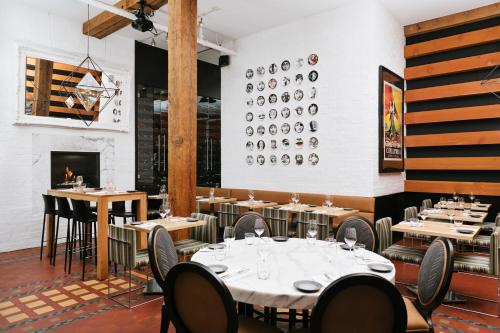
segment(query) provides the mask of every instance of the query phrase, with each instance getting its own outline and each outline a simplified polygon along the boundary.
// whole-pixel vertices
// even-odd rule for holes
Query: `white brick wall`
[[[403,28],[375,1],[352,1],[332,11],[308,17],[237,40],[238,55],[231,57],[231,65],[222,69],[222,186],[227,187],[245,188],[368,196],[382,195],[402,191],[404,174],[378,175],[378,66],[383,65],[401,74],[404,67],[403,51],[404,41]],[[311,53],[317,53],[320,59],[316,66],[320,76],[315,85],[319,90],[317,101],[319,112],[316,117],[320,128],[316,133],[320,143],[317,151],[321,162],[316,166],[272,165],[266,164],[271,151],[267,147],[264,154],[267,158],[265,166],[246,166],[245,159],[247,152],[244,145],[248,138],[243,131],[247,125],[244,116],[248,109],[245,104],[247,98],[245,72],[247,68],[267,67],[273,62],[279,65],[285,58],[292,62],[299,57],[307,57]],[[292,126],[298,118],[293,113],[293,109],[298,103],[291,103],[287,105],[292,111],[292,116],[287,120]],[[286,151],[291,156],[298,152],[294,147]],[[307,108],[309,98],[303,98],[302,107]],[[271,108],[267,102],[262,108],[266,113]],[[279,115],[276,122],[279,128],[283,121]],[[263,93],[266,99],[270,92],[267,86]],[[303,156],[311,151],[307,148],[302,148]],[[278,96],[284,91],[279,82]],[[276,79],[283,77],[283,72],[279,70]],[[285,105],[278,103],[275,108],[279,110]],[[295,88],[292,82],[289,90],[292,94]],[[267,145],[271,138],[267,133],[265,139]],[[277,150],[278,159],[285,151]],[[310,69],[308,65],[302,73],[307,74]],[[287,135],[291,140],[300,135]],[[270,123],[268,118],[263,124],[267,127]],[[265,83],[271,76],[266,72]],[[305,140],[310,134],[300,136]],[[254,114],[260,108],[253,107]],[[253,93],[254,101],[259,94]]]

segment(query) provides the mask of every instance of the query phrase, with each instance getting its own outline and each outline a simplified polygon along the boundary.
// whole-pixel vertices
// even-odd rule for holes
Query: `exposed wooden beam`
[[[406,136],[404,141],[407,148],[416,147],[439,146],[475,145],[496,144],[500,144],[500,131],[481,131],[477,132],[450,133],[440,134],[413,135]]]
[[[443,29],[449,28],[464,24],[476,22],[500,16],[500,3],[496,3],[492,4],[470,10],[441,17],[405,26],[404,30],[406,37],[418,35]]]
[[[405,101],[408,103],[423,101],[466,96],[477,95],[496,92],[500,92],[500,78],[494,78],[496,79],[491,79],[486,83],[482,83],[481,81],[477,81],[440,86],[416,89],[409,90],[405,91]]]
[[[405,113],[405,124],[408,125],[428,123],[444,122],[457,121],[470,120],[483,119],[500,118],[500,105],[496,104],[492,105],[488,105],[468,107],[425,111]]]
[[[484,44],[500,40],[500,26],[495,26],[493,27],[487,28],[446,37],[435,39],[429,41],[412,44],[405,46],[404,53],[405,58],[408,59],[423,56],[440,52],[448,51],[466,47]]]
[[[493,67],[500,64],[500,52],[479,55],[463,58],[439,62],[423,65],[405,68],[404,73],[406,80],[410,80],[431,77],[448,74],[457,73]]]
[[[34,85],[33,96],[32,114],[36,116],[49,116],[49,110],[51,91],[52,82],[53,62],[48,60],[36,59],[35,64],[33,87]]]
[[[408,170],[500,170],[500,157],[496,156],[497,157],[457,157],[435,158],[405,158],[405,169]]]
[[[195,211],[196,182],[197,116],[197,0],[169,0],[168,5],[169,18],[168,23],[168,43],[169,47],[168,58],[168,176],[168,192],[174,214],[180,216],[188,216]],[[182,239],[187,237],[187,231],[179,231],[173,238]]]
[[[408,180],[405,180],[404,188],[405,192],[416,192],[439,193],[452,193],[467,194],[472,192],[477,195],[481,195],[496,196],[500,195],[500,183],[486,182],[460,182],[438,181]]]
[[[93,37],[101,39],[125,27],[132,22],[131,20],[115,14],[105,11],[90,19],[90,20],[83,23],[82,32],[85,34],[89,33]],[[128,11],[134,10],[138,8],[138,0],[120,0],[112,6]],[[166,4],[168,0],[146,0],[149,6],[156,10]],[[146,8],[147,13],[151,12],[151,8]]]

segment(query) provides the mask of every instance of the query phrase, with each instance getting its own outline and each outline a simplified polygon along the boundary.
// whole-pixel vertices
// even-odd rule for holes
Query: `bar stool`
[[[46,219],[47,215],[52,215],[54,218],[56,215],[56,208],[55,199],[54,197],[50,195],[42,194],[43,199],[44,203],[44,211],[43,224],[41,240],[40,253],[40,262],[42,259],[43,251],[44,237],[45,237]]]
[[[72,218],[72,211],[67,198],[61,197],[56,197],[57,207],[56,213],[57,215],[56,225],[53,246],[52,265],[54,265],[55,267],[56,252],[58,236],[58,232],[59,228],[60,218],[63,218],[67,220],[67,229],[65,249],[65,271],[66,269],[66,265],[68,249],[68,243],[70,231],[69,232],[70,227],[70,223]]]
[[[76,238],[76,229],[80,230],[80,245],[78,251],[83,254],[82,261],[83,259],[82,280],[85,278],[85,269],[88,250],[92,255],[92,251],[95,250],[95,258],[97,261],[97,248],[93,246],[93,236],[97,234],[97,215],[92,212],[89,206],[82,200],[77,200],[71,199],[73,210],[73,224],[69,255],[69,265],[68,274],[71,274],[72,259],[73,253],[76,252],[75,246]]]

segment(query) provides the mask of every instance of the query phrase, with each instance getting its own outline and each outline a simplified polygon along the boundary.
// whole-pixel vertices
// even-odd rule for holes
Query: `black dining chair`
[[[432,313],[442,302],[449,289],[453,272],[454,250],[451,242],[448,238],[439,237],[433,241],[427,250],[420,266],[417,285],[417,297],[415,301],[405,297],[404,301],[408,315],[407,332],[426,333],[430,333],[434,332],[432,321]]]
[[[167,230],[163,226],[159,225],[154,227],[148,236],[148,255],[152,273],[156,281],[163,291],[165,291],[165,281],[167,274],[173,266],[175,266],[178,262],[177,252],[172,239]],[[165,301],[162,306],[161,319],[160,333],[166,333],[170,322],[165,303]]]
[[[45,235],[46,223],[47,215],[51,215],[53,217],[57,216],[56,215],[56,208],[55,199],[54,197],[50,195],[42,194],[42,196],[44,204],[44,212],[43,221],[40,250],[40,262],[42,259],[43,251],[43,247],[45,240]]]
[[[373,225],[370,221],[363,217],[359,215],[353,215],[344,219],[340,224],[337,231],[336,235],[336,239],[343,242],[347,228],[352,228],[356,229],[357,242],[365,245],[367,250],[369,250],[373,252],[377,252],[378,246],[378,238],[377,233]]]
[[[236,219],[233,224],[235,235],[236,240],[245,239],[245,233],[254,233],[255,231],[254,227],[256,219],[261,219],[264,223],[264,233],[260,236],[265,237],[271,237],[271,231],[269,225],[264,217],[260,214],[252,211],[253,212],[246,212],[239,215]]]
[[[353,274],[342,277],[326,287],[320,295],[311,315],[311,327],[292,331],[294,333],[318,332],[325,333],[360,333],[402,333],[406,332],[407,315],[403,298],[395,286],[384,278],[373,274]]]
[[[168,273],[165,284],[165,301],[167,305],[167,310],[177,332],[202,333],[234,333],[241,332],[277,333],[282,331],[255,319],[238,315],[236,309],[234,301],[227,287],[220,277],[203,265],[195,262],[186,262],[175,265]]]
[[[57,206],[56,212],[57,216],[55,229],[53,247],[52,264],[55,265],[57,243],[59,227],[61,218],[66,219],[67,223],[67,227],[65,249],[65,259],[64,270],[66,271],[69,246],[70,239],[71,221],[73,218],[73,212],[70,206],[68,199],[64,197],[55,197],[56,202]]]
[[[109,213],[111,217],[111,223],[115,225],[115,217],[119,217],[123,218],[123,224],[127,224],[127,219],[130,218],[134,221],[136,220],[136,212],[132,211],[128,211],[126,210],[126,206],[124,201],[115,201],[117,202],[112,202],[112,208]]]

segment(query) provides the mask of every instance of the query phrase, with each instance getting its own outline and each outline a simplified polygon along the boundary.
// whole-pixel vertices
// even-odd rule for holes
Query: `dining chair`
[[[326,239],[329,235],[329,231],[330,217],[324,214],[319,214],[311,212],[302,211],[297,213],[297,217],[296,222],[297,223],[296,234],[298,238],[306,238],[307,229],[310,222],[313,221],[317,224],[317,239],[322,240]]]
[[[73,216],[72,235],[70,240],[69,263],[68,273],[71,273],[72,261],[73,253],[79,252],[82,256],[81,256],[83,264],[82,269],[82,280],[85,280],[86,261],[90,256],[94,257],[97,263],[97,244],[92,240],[97,234],[97,215],[91,211],[90,207],[84,200],[79,200],[71,199],[73,210]],[[80,241],[78,251],[75,246],[76,240],[76,230],[79,230],[80,234]]]
[[[232,333],[243,332],[276,333],[281,331],[258,320],[242,316],[238,316],[233,298],[223,280],[204,265],[194,262],[178,263],[168,272],[165,285],[166,289],[164,293],[168,312],[177,332],[184,333]]]
[[[413,218],[418,219],[418,211],[417,207],[413,206],[404,209],[404,221],[408,221]],[[414,233],[404,233],[403,236],[405,238],[414,238],[422,240],[430,241],[431,237],[427,235],[425,235]]]
[[[165,294],[165,281],[167,274],[170,270],[173,267],[178,263],[178,259],[173,240],[167,230],[162,225],[156,225],[151,231],[148,236],[148,256],[151,270],[156,281]],[[160,333],[167,333],[170,321],[165,301],[162,306],[161,315],[161,320]]]
[[[239,206],[234,204],[235,203],[221,203],[219,206],[219,228],[223,229],[227,226],[232,226],[234,222],[240,214],[241,210]]]
[[[234,221],[233,225],[235,233],[235,240],[245,239],[245,233],[254,233],[254,227],[256,219],[262,219],[264,223],[264,233],[260,236],[265,237],[271,237],[271,233],[270,228],[265,218],[261,214],[251,211],[253,212],[246,212],[238,216],[236,220]]]
[[[345,235],[347,228],[355,228],[356,230],[357,243],[365,244],[367,250],[369,250],[373,252],[377,252],[378,246],[378,240],[377,233],[373,225],[370,221],[363,217],[359,215],[351,215],[344,219],[340,224],[337,231],[336,236],[337,241],[344,241]]]
[[[432,201],[431,199],[424,199],[422,202],[422,207],[425,207],[423,208],[428,209],[433,208]]]
[[[203,226],[199,226],[194,228],[190,228],[189,233],[189,238],[187,239],[175,241],[174,244],[178,255],[184,260],[188,258],[194,254],[199,250],[213,243],[217,243],[217,217],[212,215],[200,213],[192,213],[190,217],[205,221],[207,223]]]
[[[42,196],[44,204],[44,211],[43,222],[41,239],[40,246],[40,261],[42,260],[43,250],[43,246],[45,241],[45,237],[46,221],[47,215],[52,215],[50,216],[54,217],[57,215],[56,210],[55,197],[54,197],[50,195],[42,194]],[[52,260],[52,255],[51,258]]]
[[[269,221],[270,229],[272,235],[277,236],[289,236],[289,231],[288,227],[290,216],[290,212],[284,209],[280,209],[279,210],[280,206],[273,207],[266,207],[262,209],[262,214],[267,221]]]
[[[374,333],[406,333],[407,317],[405,304],[401,295],[395,286],[385,278],[372,274],[350,274],[339,279],[327,286],[319,296],[311,315],[310,329],[304,328],[291,332],[298,333],[314,332],[323,333],[355,333],[359,332]]]
[[[405,297],[403,298],[406,308],[408,319],[407,328],[407,332],[417,333],[434,332],[431,315],[434,309],[441,305],[443,299],[448,291],[453,272],[454,253],[452,244],[450,240],[442,237],[438,237],[430,245],[422,261],[418,275],[417,290],[417,297],[415,301]]]
[[[56,253],[59,226],[61,218],[66,219],[67,223],[66,241],[65,248],[65,259],[64,270],[66,271],[67,264],[67,260],[70,247],[69,247],[71,240],[70,236],[71,228],[71,222],[73,218],[73,212],[70,206],[68,199],[64,197],[55,197],[57,205],[56,213],[57,217],[56,221],[54,237],[53,248],[52,260],[52,264],[55,265]]]
[[[112,202],[112,209],[110,210],[111,222],[113,224],[115,224],[115,217],[119,217],[123,218],[123,224],[127,224],[127,219],[130,218],[134,221],[136,220],[136,213],[132,211],[130,211],[130,212],[126,210],[126,206],[124,201],[115,201],[117,202]]]

